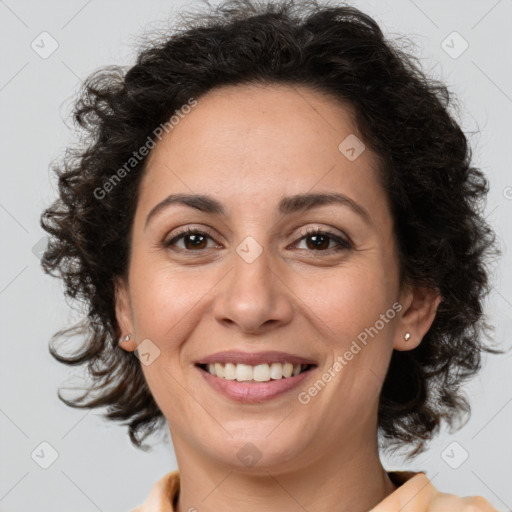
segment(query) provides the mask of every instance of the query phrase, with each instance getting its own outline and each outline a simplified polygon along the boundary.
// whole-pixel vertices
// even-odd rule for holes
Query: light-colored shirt
[[[387,473],[391,480],[398,488],[373,508],[370,512],[427,512],[430,505],[444,494],[437,491],[424,472],[400,471],[392,471]],[[174,512],[180,486],[179,479],[179,470],[175,470],[166,474],[156,482],[145,502],[131,511],[133,512]],[[480,497],[479,507],[474,510],[497,512],[486,500]]]

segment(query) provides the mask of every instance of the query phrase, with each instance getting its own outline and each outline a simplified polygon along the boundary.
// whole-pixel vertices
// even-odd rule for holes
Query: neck
[[[309,458],[310,464],[300,463],[283,468],[259,467],[241,469],[221,464],[216,461],[204,461],[204,454],[193,453],[193,450],[175,450],[180,471],[180,490],[176,512],[198,511],[203,512],[232,512],[242,510],[246,512],[275,512],[283,510],[317,512],[362,512],[370,510],[396,489],[381,464],[376,443],[362,443],[358,446],[348,443],[344,450],[330,450],[327,455],[317,459]]]

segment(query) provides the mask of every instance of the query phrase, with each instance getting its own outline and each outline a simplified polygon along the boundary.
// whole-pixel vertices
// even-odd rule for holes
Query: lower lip
[[[310,375],[314,368],[312,368],[294,377],[283,378],[266,382],[244,381],[229,380],[214,376],[201,368],[198,368],[203,377],[210,386],[225,396],[237,402],[250,403],[259,403],[270,400],[291,390],[299,386]]]

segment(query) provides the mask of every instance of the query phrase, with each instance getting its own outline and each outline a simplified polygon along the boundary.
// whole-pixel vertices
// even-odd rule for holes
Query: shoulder
[[[449,510],[453,512],[499,512],[486,500],[480,496],[459,497],[453,494],[443,493],[437,490],[424,472],[397,471],[388,473],[392,481],[399,486],[395,491],[377,505],[370,512],[410,512],[441,512]]]
[[[391,480],[399,487],[369,512],[430,512],[444,512],[448,510],[452,512],[499,512],[487,500],[480,496],[459,497],[453,494],[443,493],[437,490],[424,472],[400,471],[388,472]],[[135,508],[130,512],[174,512],[173,501],[179,490],[179,471],[175,470],[166,474],[155,483],[149,495],[142,505]]]
[[[157,481],[152,488],[146,500],[139,506],[133,509],[131,512],[174,512],[174,508],[172,505],[175,497],[179,490],[179,472],[177,469],[166,474]]]

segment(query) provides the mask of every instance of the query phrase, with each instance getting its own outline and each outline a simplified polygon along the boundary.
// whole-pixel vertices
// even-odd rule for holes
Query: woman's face
[[[133,227],[128,283],[118,289],[117,315],[124,334],[131,332],[139,348],[144,374],[154,398],[167,419],[178,458],[182,452],[229,466],[282,469],[310,463],[338,450],[347,456],[376,443],[378,397],[394,346],[403,351],[403,336],[408,329],[411,333],[410,348],[416,345],[414,328],[404,327],[405,314],[413,295],[400,292],[392,220],[386,197],[377,180],[376,161],[370,150],[359,147],[348,110],[320,94],[301,87],[274,86],[270,87],[238,86],[218,89],[206,94],[152,150],[141,186]],[[193,206],[170,200],[173,195],[205,196]],[[218,362],[227,377],[210,375],[201,364]],[[311,201],[311,194],[337,194],[341,201]],[[185,229],[205,234],[181,234]],[[294,375],[308,363],[308,371]],[[312,236],[314,229],[328,233]]]

